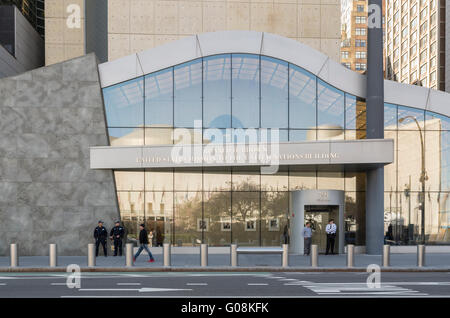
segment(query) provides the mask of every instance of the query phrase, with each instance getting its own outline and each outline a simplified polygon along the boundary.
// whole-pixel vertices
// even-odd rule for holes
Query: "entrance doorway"
[[[312,244],[318,245],[319,253],[325,253],[326,251],[327,236],[325,230],[328,223],[332,218],[338,228],[339,226],[338,222],[339,216],[339,206],[325,205],[305,205],[304,214],[304,223],[309,222],[311,223],[311,227],[313,231],[312,238]],[[334,249],[335,252],[339,251],[339,241],[338,237],[336,237]],[[339,230],[338,233],[339,236]]]
[[[165,233],[165,221],[164,217],[148,217],[146,221],[146,225],[148,232],[152,231],[153,235],[152,239],[151,246],[163,246]]]

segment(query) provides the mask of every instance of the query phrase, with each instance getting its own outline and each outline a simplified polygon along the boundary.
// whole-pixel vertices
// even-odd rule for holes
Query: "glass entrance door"
[[[307,205],[305,208],[305,224],[310,221],[313,234],[312,235],[312,244],[318,245],[319,249],[319,253],[325,253],[326,251],[327,236],[326,235],[325,229],[330,219],[334,219],[335,224],[338,228],[338,214],[339,210],[338,206]],[[339,251],[338,244],[338,237],[337,235],[335,242],[334,250],[335,252]]]

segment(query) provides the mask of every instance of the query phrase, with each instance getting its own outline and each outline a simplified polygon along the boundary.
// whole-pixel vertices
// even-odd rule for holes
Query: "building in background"
[[[15,5],[17,8],[28,21],[34,29],[38,32],[41,37],[44,37],[45,24],[44,13],[44,4],[45,0],[0,0],[0,5]]]
[[[341,63],[349,69],[360,72],[365,72],[367,68],[367,6],[367,0],[341,0],[341,29],[342,33],[341,46]]]
[[[109,61],[154,47],[192,35],[208,32],[227,30],[242,30],[265,31],[297,40],[327,54],[335,61],[339,61],[340,31],[340,0],[314,1],[298,1],[287,0],[282,3],[274,2],[246,0],[234,2],[224,0],[218,1],[140,0],[46,0],[46,64],[52,64],[91,52],[95,52],[101,62]]]
[[[32,14],[32,10],[24,4],[30,5],[31,1],[0,1],[0,74],[0,78],[15,75],[44,65],[45,58],[44,47],[44,41],[39,32],[41,30],[36,21],[36,16]],[[27,10],[19,10],[16,3],[22,4],[21,9],[27,8]],[[15,2],[15,5],[1,5],[8,2],[9,3]],[[24,16],[21,12],[25,12],[29,16]],[[29,20],[35,21],[34,26]]]
[[[385,52],[386,74],[387,78],[404,83],[409,83],[441,90],[446,90],[446,54],[445,50],[446,34],[446,26],[445,22],[448,9],[445,0],[411,0],[407,1],[393,0],[387,0],[386,7],[386,35]]]

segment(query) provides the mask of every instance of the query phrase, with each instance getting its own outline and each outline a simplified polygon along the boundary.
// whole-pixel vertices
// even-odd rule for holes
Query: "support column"
[[[383,40],[382,17],[382,0],[369,0],[368,17],[368,58],[367,81],[367,139],[384,139],[384,85],[383,62]],[[366,190],[366,253],[372,255],[381,255],[383,250],[384,240],[384,167],[379,167],[374,169],[367,171]]]

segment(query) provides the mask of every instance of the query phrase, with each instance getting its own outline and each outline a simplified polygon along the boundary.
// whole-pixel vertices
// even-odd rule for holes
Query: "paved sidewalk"
[[[281,268],[281,255],[245,255],[239,255],[239,266],[235,269],[254,268]],[[172,254],[172,268],[189,270],[195,268],[200,269],[200,254]],[[391,269],[409,269],[413,270],[418,269],[416,266],[416,254],[391,254]],[[324,269],[347,269],[346,262],[346,254],[340,255],[319,255],[319,268]],[[19,268],[24,269],[49,269],[49,261],[48,256],[23,256],[19,258]],[[135,264],[134,268],[151,269],[164,269],[163,262],[163,257],[159,250],[163,248],[152,248],[156,261],[153,263],[148,263],[148,255],[144,252],[140,255]],[[427,254],[425,268],[431,269],[450,270],[450,253],[448,254]],[[99,256],[96,260],[96,267],[101,268],[122,270],[125,269],[125,257]],[[230,254],[209,254],[208,267],[201,269],[206,270],[212,268],[230,269]],[[83,268],[87,267],[87,256],[58,256],[58,268],[64,268],[70,264],[76,264]],[[371,264],[376,264],[381,265],[382,257],[362,254],[355,254],[355,268],[365,268]],[[309,257],[300,255],[289,255],[289,268],[304,269],[311,269]],[[6,271],[9,267],[9,257],[0,257],[0,271]]]

